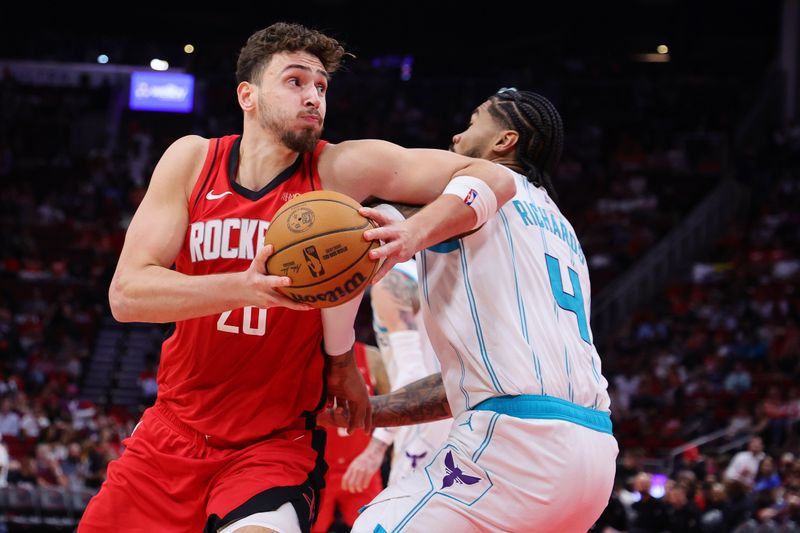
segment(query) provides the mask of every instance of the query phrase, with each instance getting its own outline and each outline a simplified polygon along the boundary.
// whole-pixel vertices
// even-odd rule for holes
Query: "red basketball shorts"
[[[295,507],[302,530],[308,532],[315,516],[326,467],[322,457],[325,439],[324,430],[305,429],[305,421],[299,419],[298,427],[274,433],[265,439],[240,448],[214,447],[206,438],[179,421],[167,408],[157,403],[155,407],[147,409],[133,435],[123,442],[126,448],[121,457],[108,465],[107,478],[99,492],[90,502],[78,526],[78,533],[109,532],[187,532],[214,531],[225,525],[255,513],[272,511],[289,501]]]
[[[333,523],[336,507],[340,511],[343,520],[348,526],[352,526],[358,516],[358,511],[380,493],[383,487],[380,471],[376,472],[365,489],[358,493],[351,493],[342,489],[341,482],[345,471],[330,471],[326,477],[326,488],[322,491],[320,507],[317,520],[313,528],[313,533],[327,533]]]

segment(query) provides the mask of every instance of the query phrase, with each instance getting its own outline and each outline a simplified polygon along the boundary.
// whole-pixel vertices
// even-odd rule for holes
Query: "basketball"
[[[290,277],[293,285],[276,289],[293,300],[319,308],[331,307],[347,302],[365,290],[380,265],[380,261],[369,259],[368,252],[381,244],[377,241],[368,241],[363,238],[363,232],[376,224],[357,212],[361,205],[349,196],[332,191],[313,191],[299,195],[285,204],[274,216],[265,234],[264,243],[274,245],[273,254],[268,258],[266,268],[269,274]]]

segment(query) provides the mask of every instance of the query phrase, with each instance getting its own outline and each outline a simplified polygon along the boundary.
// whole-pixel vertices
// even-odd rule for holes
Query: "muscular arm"
[[[406,149],[391,143],[375,140],[347,141],[327,147],[319,157],[319,171],[323,186],[349,195],[360,202],[371,197],[379,197],[388,201],[427,206],[405,223],[402,231],[408,234],[408,239],[404,239],[403,250],[396,254],[398,260],[405,260],[416,251],[472,230],[477,220],[475,211],[454,195],[440,196],[450,179],[460,175],[473,176],[484,181],[492,190],[500,206],[512,198],[515,192],[514,180],[510,172],[499,165],[486,160],[471,158],[443,150],[425,149]]]
[[[452,416],[445,392],[441,374],[433,374],[388,394],[370,397],[373,411],[373,424],[377,427],[408,425],[448,418]]]
[[[290,279],[266,275],[265,262],[270,250],[266,247],[259,251],[249,269],[243,272],[196,276],[185,275],[171,269],[185,238],[189,222],[188,201],[194,182],[202,167],[208,144],[208,140],[195,136],[187,136],[176,141],[163,155],[154,172],[148,189],[129,226],[122,251],[109,290],[109,300],[113,315],[118,321],[169,322],[217,313],[249,305],[265,308],[276,304],[305,310],[274,291],[274,286],[290,284]]]

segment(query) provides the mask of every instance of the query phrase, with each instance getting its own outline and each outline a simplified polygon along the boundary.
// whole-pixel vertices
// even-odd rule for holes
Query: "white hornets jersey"
[[[587,408],[608,412],[610,402],[599,356],[594,346],[590,325],[591,288],[586,260],[572,227],[544,190],[530,184],[524,176],[515,173],[517,192],[481,229],[461,239],[442,243],[417,255],[423,313],[428,334],[440,362],[447,395],[454,417],[491,397],[527,394],[556,397]]]

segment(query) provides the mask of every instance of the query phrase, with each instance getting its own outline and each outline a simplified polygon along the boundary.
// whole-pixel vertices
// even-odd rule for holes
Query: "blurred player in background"
[[[396,390],[426,376],[440,372],[440,367],[429,341],[419,312],[420,308],[416,261],[412,260],[394,266],[370,291],[374,332],[380,351],[381,361],[387,375],[391,390]],[[392,446],[392,457],[388,484],[392,485],[410,473],[421,469],[447,437],[452,420],[447,419],[423,424],[374,429],[369,445],[349,466],[343,480],[344,487],[354,491],[363,490],[375,472],[381,467],[387,449]]]

